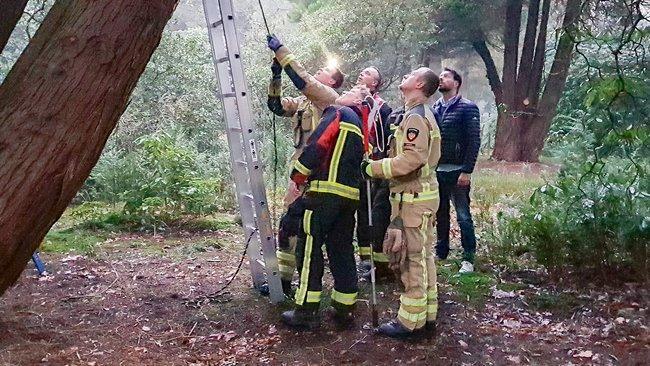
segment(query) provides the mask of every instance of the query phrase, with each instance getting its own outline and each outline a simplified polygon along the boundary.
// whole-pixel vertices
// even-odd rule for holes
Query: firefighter
[[[292,327],[313,328],[320,325],[319,308],[321,297],[324,262],[322,247],[324,243],[335,285],[331,293],[332,316],[340,325],[349,326],[353,319],[352,312],[355,306],[358,289],[356,268],[352,241],[355,224],[354,215],[359,203],[359,188],[361,177],[358,167],[364,156],[364,129],[363,116],[370,111],[362,102],[370,94],[364,86],[356,86],[337,99],[337,105],[327,108],[324,112],[319,125],[309,139],[304,151],[295,163],[291,177],[299,186],[306,183],[305,204],[306,208],[303,219],[305,240],[300,240],[296,252],[300,281],[295,297],[295,309],[282,313],[281,320]]]
[[[433,242],[433,227],[438,204],[437,182],[434,173],[440,154],[440,133],[431,107],[427,104],[427,100],[438,88],[439,78],[431,69],[422,67],[412,72],[404,77],[399,87],[405,98],[405,113],[390,142],[389,157],[376,161],[363,161],[361,167],[365,177],[389,179],[391,208],[391,222],[386,234],[388,240],[384,241],[384,252],[401,258],[393,263],[398,267],[404,290],[400,298],[400,306],[397,318],[381,325],[378,330],[385,335],[398,338],[411,335],[415,331],[425,327],[434,329],[437,312],[437,295],[436,270],[430,244]]]
[[[268,36],[268,46],[275,54],[271,68],[272,72],[272,77],[270,82],[267,105],[274,114],[283,117],[291,117],[291,126],[293,133],[293,143],[295,150],[291,157],[289,166],[291,167],[303,150],[306,142],[318,123],[324,109],[334,103],[339,96],[335,89],[341,87],[344,77],[339,69],[332,67],[322,68],[318,70],[314,76],[310,75],[287,48],[274,36]],[[278,247],[277,254],[283,290],[287,296],[291,296],[291,283],[295,269],[295,247],[299,236],[302,232],[300,225],[304,211],[304,203],[300,198],[303,190],[289,179],[287,190],[283,201],[284,211],[280,221],[278,237]],[[303,95],[295,98],[281,96],[282,85],[281,76],[283,69],[295,86],[300,90]]]
[[[360,208],[357,212],[357,237],[360,257],[362,261],[361,265],[362,277],[369,279],[370,275],[370,251],[373,250],[377,274],[379,278],[388,278],[392,272],[388,269],[388,258],[382,251],[383,238],[390,221],[390,207],[388,181],[374,178],[371,183],[371,189],[373,224],[372,231],[368,225],[367,196],[365,182],[360,187]],[[387,157],[388,140],[390,135],[389,119],[392,109],[380,96],[378,92],[382,84],[382,75],[376,67],[369,66],[363,69],[359,74],[357,80],[357,85],[365,85],[371,92],[375,105],[373,109],[378,111],[370,116],[370,121],[375,123],[369,123],[369,141],[371,149],[369,153],[370,159],[377,160]]]

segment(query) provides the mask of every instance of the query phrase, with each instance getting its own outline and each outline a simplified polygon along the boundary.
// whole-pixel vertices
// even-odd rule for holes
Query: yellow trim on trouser
[[[389,159],[382,159],[381,165],[382,169],[382,172],[386,179],[390,179],[394,176],[392,175],[391,160]]]
[[[354,133],[356,134],[363,139],[363,135],[360,128],[353,124],[346,122],[340,122],[339,125],[341,130],[349,131]]]
[[[291,253],[287,253],[280,250],[276,250],[276,255],[278,259],[278,265],[280,274],[282,279],[287,280],[291,280],[293,276],[295,269],[295,256]]]
[[[307,291],[307,295],[306,300],[307,303],[319,303],[321,298],[321,291]]]
[[[406,310],[402,307],[398,310],[398,317],[400,317],[408,321],[416,324],[423,321],[423,320],[426,321],[427,314],[426,310],[416,313],[411,313]],[[407,324],[402,324],[405,325]]]
[[[313,242],[313,237],[310,232],[311,228],[311,218],[313,211],[311,210],[305,210],[303,218],[303,225],[306,236],[305,248],[301,273],[299,286],[295,297],[297,305],[303,305],[307,291],[308,282],[311,257]]]
[[[407,297],[405,295],[401,295],[400,297],[400,301],[401,305],[423,307],[427,305],[427,298],[425,297],[416,299]]]
[[[436,320],[437,316],[438,308],[438,299],[437,286],[432,289],[428,290],[427,297],[427,303],[428,301],[427,310],[427,321],[432,321]]]
[[[388,263],[389,261],[389,259],[387,255],[382,252],[374,252],[373,254],[373,258],[375,262]]]
[[[390,201],[406,203],[412,203],[428,201],[438,199],[438,189],[434,190],[430,190],[419,193],[416,198],[414,194],[408,193],[395,193],[390,195]]]
[[[330,163],[330,165],[328,177],[328,181],[335,182],[337,177],[338,172],[338,168],[343,148],[348,132],[344,130],[340,132],[336,143]]]
[[[311,182],[308,191],[313,192],[330,193],[338,195],[342,197],[351,199],[355,200],[359,200],[359,189],[347,186],[337,182],[325,181],[320,181],[316,180]]]
[[[359,245],[358,250],[359,255],[370,256],[371,252],[371,248],[368,246],[369,247],[364,247],[360,246]]]
[[[331,294],[331,298],[332,300],[344,305],[355,305],[357,296],[358,292],[352,293],[343,293],[336,291],[338,290],[333,289]]]
[[[292,54],[287,54],[282,60],[278,60],[278,61],[283,68],[284,68],[290,63],[296,59],[296,57]]]
[[[276,255],[280,261],[281,260],[288,262],[295,263],[295,255],[293,255],[279,250],[276,253]]]

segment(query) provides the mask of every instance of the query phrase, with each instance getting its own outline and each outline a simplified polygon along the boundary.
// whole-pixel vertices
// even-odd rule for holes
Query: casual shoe
[[[344,329],[351,328],[354,324],[354,316],[352,311],[339,310],[331,306],[325,310],[326,315],[330,318],[336,323],[337,327]]]
[[[462,261],[461,263],[461,267],[459,271],[460,274],[466,274],[474,272],[474,268],[473,264],[468,261]]]
[[[394,338],[406,338],[411,336],[414,332],[408,329],[402,325],[398,320],[392,320],[387,323],[381,324],[378,329],[378,332],[389,337]]]
[[[292,310],[286,311],[281,314],[281,318],[282,322],[289,326],[297,328],[310,329],[314,329],[320,327],[321,319],[317,311],[313,311],[301,309],[296,309]]]

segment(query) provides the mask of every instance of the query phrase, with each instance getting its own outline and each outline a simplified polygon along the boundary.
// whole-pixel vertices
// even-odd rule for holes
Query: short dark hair
[[[337,89],[343,84],[345,77],[345,75],[337,68],[335,68],[335,69],[331,76],[335,83],[332,86],[332,88]]]
[[[375,88],[375,91],[378,91],[380,87],[381,87],[383,82],[383,78],[381,73],[378,68],[374,66],[371,66],[369,67],[375,70],[376,70],[378,76],[377,79],[377,84]]]
[[[439,78],[437,74],[430,69],[426,68],[428,69],[421,75],[421,79],[424,83],[422,90],[424,94],[427,98],[434,94],[437,90],[439,86]]]
[[[458,82],[458,88],[459,90],[462,84],[462,78],[460,74],[455,70],[448,67],[443,68],[443,72],[448,72],[452,74],[454,80]]]

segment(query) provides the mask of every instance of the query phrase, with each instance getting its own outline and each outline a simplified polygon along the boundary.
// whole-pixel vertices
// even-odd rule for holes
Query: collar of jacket
[[[458,94],[451,99],[450,98],[450,103],[445,107],[447,108],[451,107],[458,103],[462,98],[462,94]],[[444,99],[441,97],[435,102],[434,106],[436,109],[444,106]]]
[[[405,112],[407,112],[416,107],[423,104],[426,104],[428,98],[422,97],[418,97],[411,100],[407,100],[405,104]]]

